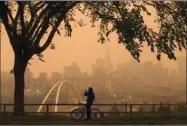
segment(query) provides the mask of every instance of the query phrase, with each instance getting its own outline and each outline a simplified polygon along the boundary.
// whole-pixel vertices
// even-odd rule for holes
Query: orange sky
[[[97,58],[103,58],[105,55],[105,47],[109,47],[111,51],[111,59],[115,66],[118,63],[126,61],[131,59],[131,55],[125,48],[122,44],[118,44],[117,34],[113,33],[110,37],[110,42],[106,42],[105,44],[98,43],[97,41],[99,37],[97,36],[98,29],[97,27],[93,28],[90,27],[89,19],[78,13],[76,15],[76,19],[82,18],[84,19],[85,27],[73,27],[72,37],[70,38],[64,37],[64,35],[60,36],[56,34],[53,40],[56,46],[56,50],[47,49],[44,53],[44,59],[46,62],[40,62],[36,56],[31,62],[32,65],[27,67],[30,67],[35,76],[37,76],[39,72],[50,72],[57,71],[62,72],[64,66],[69,65],[73,62],[76,61],[79,66],[81,67],[81,71],[91,73],[91,66]],[[6,33],[3,26],[1,27],[2,32],[1,35],[1,70],[8,72],[13,68],[14,55],[11,47]],[[141,54],[141,63],[149,60],[155,63],[157,62],[155,54],[151,53],[148,48],[145,48]],[[161,61],[164,65],[169,67],[171,69],[176,69],[176,61],[170,60],[164,56]],[[153,9],[151,9],[152,14],[153,15],[149,17],[145,16],[145,19],[148,25],[156,30],[157,28],[156,24],[152,23],[155,17],[155,13]],[[186,52],[182,52],[177,51],[177,56],[186,56]]]

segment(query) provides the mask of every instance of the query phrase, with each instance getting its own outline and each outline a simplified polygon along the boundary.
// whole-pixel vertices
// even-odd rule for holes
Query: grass
[[[144,118],[137,117],[133,117],[133,119],[129,119],[128,117],[120,116],[115,116],[117,117],[112,116],[106,117],[102,119],[96,121],[94,120],[87,121],[83,120],[77,121],[71,120],[69,117],[65,116],[48,116],[50,117],[44,116],[38,116],[34,115],[36,116],[0,116],[0,125],[8,125],[6,124],[13,125],[28,125],[26,124],[35,125],[75,125],[114,125],[114,124],[121,125],[138,125],[155,124],[160,125],[164,124],[168,125],[173,124],[186,124],[186,120],[183,116],[183,118],[178,118],[174,117],[174,118],[163,117],[157,118],[148,118],[144,117]]]

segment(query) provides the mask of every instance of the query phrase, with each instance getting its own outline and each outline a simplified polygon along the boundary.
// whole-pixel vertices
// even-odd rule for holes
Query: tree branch
[[[35,11],[37,12],[47,4],[45,2],[38,7],[33,7],[37,9]]]
[[[24,16],[24,5],[25,7],[24,3],[20,2],[18,2],[18,4],[20,7],[20,19],[21,23],[22,35],[25,36],[25,29]]]
[[[26,29],[27,32],[29,32],[30,27],[33,25],[34,21],[34,20],[36,13],[33,6],[30,5],[32,4],[28,4],[28,5],[30,12],[31,18]]]
[[[121,11],[119,7],[119,1],[115,1],[113,2],[119,13],[123,21],[125,21],[125,20]]]
[[[29,28],[30,30],[32,25],[33,25],[35,17],[37,17],[37,12],[46,5],[45,1],[44,3],[42,2],[38,2],[36,5],[32,6],[30,5],[32,4],[28,4],[30,10],[31,18],[27,27],[27,31],[29,31]],[[39,7],[37,7],[38,5]],[[43,3],[43,4],[42,5],[42,3]],[[41,6],[39,6],[39,5],[40,5]]]
[[[37,49],[35,53],[35,54],[39,54],[43,52],[50,44],[57,30],[57,29],[64,17],[60,17],[51,31],[51,32],[48,38],[45,43],[42,47]]]
[[[4,4],[6,6],[7,10],[7,16],[10,17],[12,25],[12,28],[10,25],[9,23],[9,28],[10,30],[10,26],[11,27],[11,31],[12,31],[16,34],[17,34],[16,31],[17,27],[15,21],[16,23],[16,18],[14,19],[11,13],[11,11],[8,7],[8,5]],[[9,22],[9,20],[7,21]]]
[[[13,24],[14,22],[14,21],[13,17],[9,8],[7,6],[8,11],[6,12],[8,12],[8,16],[9,16]]]
[[[159,5],[160,7],[160,3],[159,3],[156,1],[150,1],[153,3],[151,3],[148,1],[141,1],[144,3],[155,8],[160,8]],[[174,11],[176,10],[170,7],[165,4],[163,4],[161,5],[163,9],[163,7],[168,10],[172,13],[180,14],[178,13],[180,12]]]
[[[4,27],[8,29],[7,30],[11,32],[12,35],[17,36],[16,31],[15,33],[9,23],[8,14],[7,15],[8,11],[8,7],[4,4],[2,4],[1,7],[2,7],[2,11],[1,15],[0,15],[4,25],[6,26]]]
[[[41,39],[44,34],[49,27],[50,17],[49,18],[48,16],[44,18],[44,22],[43,26],[40,31],[36,38],[35,42],[34,40],[34,45],[37,46],[38,46]],[[49,14],[51,17],[52,12],[51,10]]]
[[[15,34],[11,27],[9,23],[8,16],[7,12],[8,14],[8,8],[5,4],[5,2],[2,2],[0,5],[0,6],[2,10],[0,17],[1,18],[6,30],[9,37],[10,43],[12,46],[13,50],[15,50],[15,46],[13,45],[16,43],[13,43],[13,38],[14,40],[13,36],[17,37],[17,36],[16,32]]]
[[[44,1],[41,1],[37,2],[34,6],[34,8],[37,8],[37,6],[41,5],[43,2]]]
[[[32,20],[32,22],[30,21],[28,29],[30,29],[30,32],[29,30],[27,35],[26,33],[26,37],[29,39],[30,39],[32,32],[33,34],[41,20],[42,17],[46,15],[45,14],[49,9],[51,6],[51,4],[49,4],[46,8],[42,10],[42,11],[39,15],[34,23],[33,22]],[[35,24],[33,26],[32,28],[32,24]],[[35,13],[36,15],[36,12]]]
[[[36,39],[39,32],[43,26],[44,24],[44,22],[41,22],[40,26],[38,26],[37,30],[33,33],[33,37],[31,38],[31,42],[34,42]]]
[[[18,6],[18,9],[14,20],[13,24],[15,28],[15,30],[17,30],[17,27],[18,19],[20,15],[20,6]],[[15,31],[15,32],[16,32],[17,31]]]
[[[41,48],[37,48],[35,52],[35,54],[39,54],[43,52],[50,44],[59,26],[61,22],[65,17],[67,12],[79,3],[81,2],[79,1],[75,1],[77,2],[72,2],[67,8],[66,7],[62,13],[61,11],[61,15],[60,15],[58,19],[57,17],[57,23],[56,21],[55,25],[51,31],[49,36],[45,43]]]

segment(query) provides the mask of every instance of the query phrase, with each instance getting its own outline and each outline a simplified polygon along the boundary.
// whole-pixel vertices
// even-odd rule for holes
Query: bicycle
[[[87,111],[84,103],[83,105],[79,100],[78,102],[79,104],[79,108],[75,109],[71,112],[71,119],[74,120],[78,120],[85,119],[87,117],[87,113],[86,115]],[[92,108],[91,111],[91,119],[98,120],[101,118],[101,114],[100,110],[96,108]]]

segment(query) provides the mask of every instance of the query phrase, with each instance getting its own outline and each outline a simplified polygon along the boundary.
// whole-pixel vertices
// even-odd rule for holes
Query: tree
[[[14,2],[10,2],[6,1],[8,2],[1,2],[0,6],[1,10],[1,19],[4,25],[10,41],[10,43],[13,49],[15,55],[14,70],[15,81],[14,102],[15,106],[14,107],[14,112],[24,112],[24,75],[28,62],[34,54],[36,54],[40,57],[38,58],[43,61],[42,57],[44,56],[41,54],[51,43],[53,37],[54,37],[55,33],[62,20],[66,20],[65,19],[66,14],[79,2],[63,2],[59,5],[58,2],[53,3],[49,2]],[[40,47],[40,42],[42,38],[49,28],[51,30],[45,43],[41,46]],[[17,11],[16,9],[15,11],[16,7],[17,5]],[[54,45],[52,45],[53,49]]]
[[[140,54],[143,43],[147,43],[153,53],[157,48],[157,57],[159,61],[162,53],[167,54],[170,59],[176,59],[174,51],[177,48],[182,51],[182,49],[186,49],[187,16],[186,11],[187,2],[157,2],[153,1],[147,2],[119,2],[115,1],[111,2],[83,2],[79,1],[53,2],[42,1],[26,2],[15,1],[13,2],[8,1],[0,3],[1,12],[0,10],[0,16],[5,28],[15,55],[14,70],[15,81],[14,108],[14,112],[24,112],[24,73],[29,61],[35,54],[39,56],[39,59],[43,61],[43,55],[41,54],[45,49],[51,45],[52,50],[54,48],[54,44],[52,44],[52,40],[55,34],[56,33],[60,34],[59,27],[63,20],[67,36],[71,36],[72,30],[70,22],[74,21],[75,10],[79,10],[84,14],[89,17],[93,25],[97,22],[100,22],[99,42],[104,43],[112,32],[117,32],[119,40],[119,43],[123,43],[127,49],[135,59],[139,61]],[[152,14],[147,10],[147,6],[151,6],[155,8],[158,16],[156,22],[160,24],[160,29],[159,34],[152,29],[148,28],[144,21],[141,11],[147,13],[148,16]],[[47,34],[47,38],[43,45],[40,44],[43,36]],[[82,22],[78,23],[82,26]]]

